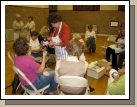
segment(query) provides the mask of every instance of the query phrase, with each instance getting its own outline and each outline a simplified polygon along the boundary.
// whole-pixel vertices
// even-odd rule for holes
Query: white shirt
[[[33,21],[29,22],[28,22],[25,27],[30,27],[28,28],[32,31],[31,32],[35,30],[35,22]]]
[[[59,75],[58,72],[57,72],[60,66],[60,61],[59,59],[56,63],[55,72],[55,77],[57,79],[55,79],[57,83]],[[74,56],[68,56],[66,59],[66,61],[77,62],[79,62],[78,58]],[[88,64],[85,60],[84,63],[85,61],[85,72],[87,70]]]
[[[123,39],[120,38],[116,41],[118,42],[120,42],[124,43],[124,44],[113,44],[109,46],[111,48],[115,50],[115,53],[119,53],[124,51],[125,49],[125,43],[125,39]]]
[[[88,37],[93,36],[95,39],[96,37],[95,31],[91,31],[91,33],[88,29],[85,34],[85,39],[87,40]]]
[[[23,28],[24,27],[24,23],[21,21],[19,22],[15,20],[13,23],[13,26],[14,32],[20,32],[20,30],[14,30],[18,28]]]
[[[38,49],[40,48],[40,44],[37,37],[36,41],[35,39],[34,42],[30,37],[30,44],[29,45],[31,46],[31,50]]]

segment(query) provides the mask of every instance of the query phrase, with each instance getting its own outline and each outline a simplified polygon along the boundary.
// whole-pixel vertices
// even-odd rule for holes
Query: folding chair
[[[34,89],[32,90],[31,90],[27,88],[21,83],[21,86],[25,91],[23,95],[43,95],[44,91],[50,87],[49,83],[47,86],[46,86],[38,90],[30,81],[21,70],[14,66],[12,67],[16,74],[18,74],[18,76],[26,81],[27,81],[27,83]]]
[[[107,47],[109,46],[110,44],[111,42],[111,44],[114,43],[116,39],[116,37],[114,36],[109,36],[105,42],[103,46],[101,46],[102,50],[101,54],[103,58],[105,56]],[[109,43],[109,45],[107,44]]]
[[[80,40],[81,36],[79,33],[74,33],[73,36],[73,38],[79,38]]]
[[[75,88],[73,87],[78,88],[84,88],[85,86],[86,90],[84,95],[90,95],[90,92],[88,82],[84,77],[74,76],[60,76],[58,82],[59,86],[62,87],[60,86],[65,86]],[[62,91],[58,94],[61,95],[65,95]]]
[[[8,54],[9,59],[14,63],[13,59],[14,57],[13,53],[9,51],[8,50],[7,56]]]
[[[7,55],[8,55],[9,58],[12,62],[14,65],[14,59],[13,61],[14,56],[12,52],[8,51]],[[16,92],[18,90],[21,84],[22,83],[19,83],[16,89]]]

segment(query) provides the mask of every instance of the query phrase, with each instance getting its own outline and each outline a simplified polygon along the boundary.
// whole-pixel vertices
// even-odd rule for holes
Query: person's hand
[[[79,39],[79,40],[82,44],[83,46],[84,44],[84,40],[83,39]]]
[[[43,75],[48,76],[51,74],[47,71],[45,71],[44,70]]]
[[[114,77],[114,81],[112,82],[114,82],[118,81],[120,77],[118,75]]]
[[[52,42],[49,42],[48,45],[50,46],[52,46],[56,43]]]
[[[45,47],[42,49],[46,51],[48,49]]]
[[[118,73],[122,75],[125,74],[125,69],[123,68],[124,69],[120,69],[119,68]]]
[[[39,51],[42,51],[42,47],[40,45]]]
[[[92,34],[90,37],[91,38],[93,38]]]
[[[48,46],[48,43],[50,42],[46,41],[43,41],[43,46]]]

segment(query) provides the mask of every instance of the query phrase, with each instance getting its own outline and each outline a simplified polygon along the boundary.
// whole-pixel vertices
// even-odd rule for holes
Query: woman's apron
[[[66,59],[68,55],[65,49],[67,47],[65,46],[63,47],[59,46],[55,46],[55,49],[56,61],[63,59]],[[59,37],[60,30],[62,25],[62,21],[59,28],[58,34],[54,37],[54,33],[56,32],[53,33],[52,38],[52,42],[58,43],[62,42]]]

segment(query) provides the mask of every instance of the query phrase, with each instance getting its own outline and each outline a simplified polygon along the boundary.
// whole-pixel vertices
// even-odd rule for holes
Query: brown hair
[[[80,43],[80,41],[76,39],[72,39],[72,41],[71,39],[66,47],[66,50],[68,54],[69,55],[76,56],[80,56],[81,55],[83,51],[82,47],[82,43]]]
[[[39,34],[38,31],[32,31],[31,34],[31,38],[33,36],[37,36],[38,38]]]
[[[32,16],[28,16],[28,18],[31,18],[29,19],[34,20],[34,18]]]
[[[48,24],[60,22],[62,21],[62,17],[57,13],[53,12],[52,14],[51,12],[47,18],[47,22]]]
[[[27,43],[27,41],[25,37],[19,37],[21,38],[17,38],[13,44],[13,49],[14,51],[18,56],[25,55],[27,54],[29,47]]]
[[[93,28],[91,24],[90,26],[89,24],[88,29],[92,29]]]

